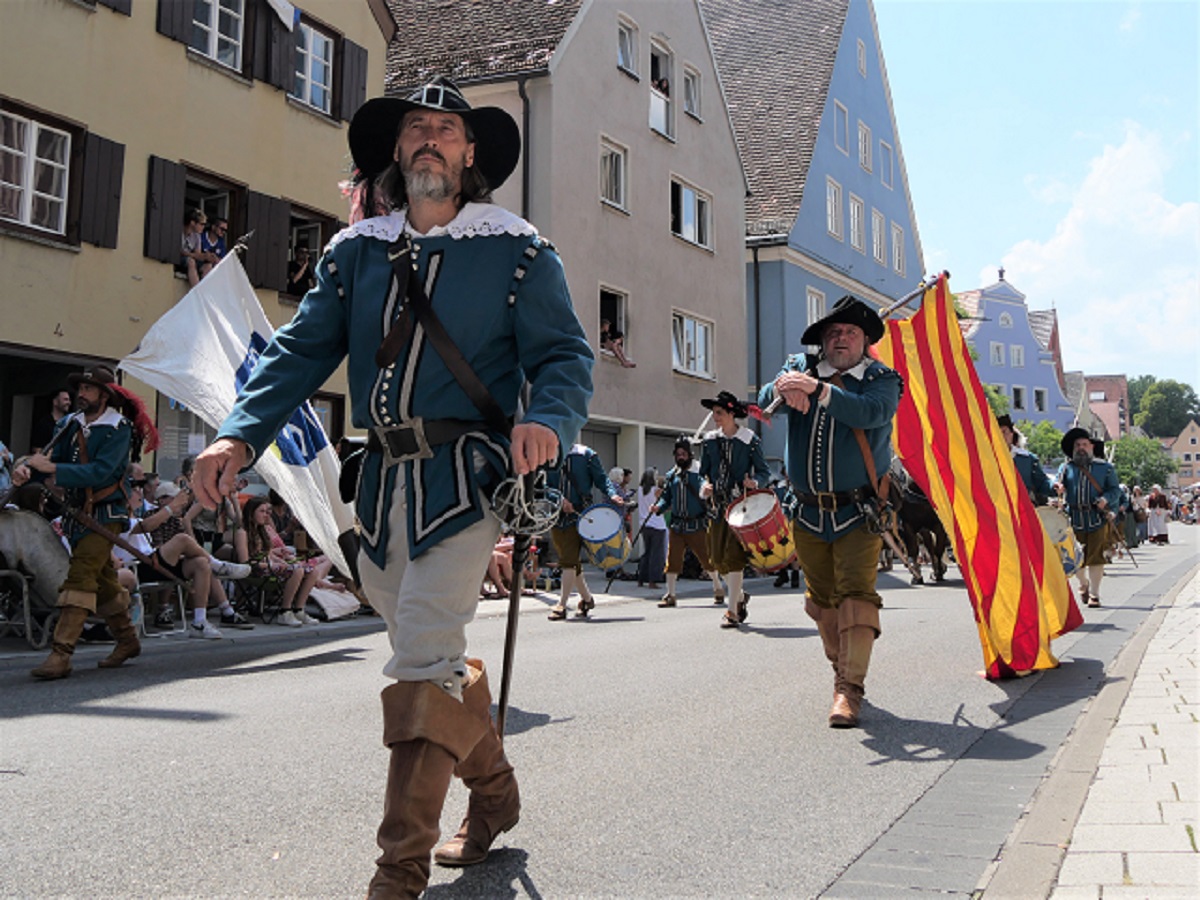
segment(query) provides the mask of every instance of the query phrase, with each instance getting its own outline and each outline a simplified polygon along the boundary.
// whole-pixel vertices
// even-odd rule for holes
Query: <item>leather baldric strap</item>
[[[84,488],[85,498],[83,513],[91,515],[95,504],[107,498],[116,492],[120,486],[120,482],[117,482],[95,491],[91,486]],[[90,461],[87,449],[87,442],[82,427],[78,427],[76,434],[80,460],[82,464],[87,465]]]
[[[852,429],[861,451],[870,486],[880,500],[887,502],[890,486],[890,472],[885,473],[881,479],[877,477],[874,460],[864,430],[859,428]],[[829,380],[840,389],[844,389],[844,384],[840,373],[835,373]]]
[[[377,351],[374,361],[382,368],[392,364],[403,348],[410,343],[416,323],[422,325],[430,343],[460,387],[483,417],[489,429],[506,437],[511,434],[511,423],[495,399],[455,343],[436,314],[418,279],[412,275],[409,250],[410,243],[407,234],[402,236],[388,247],[388,259],[391,264],[397,290],[402,292],[407,301]]]

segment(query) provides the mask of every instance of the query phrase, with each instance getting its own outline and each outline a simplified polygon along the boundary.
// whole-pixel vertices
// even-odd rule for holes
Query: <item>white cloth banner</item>
[[[232,409],[239,389],[247,380],[273,332],[236,253],[231,252],[148,331],[137,348],[120,362],[118,367],[184,405],[216,430]],[[354,527],[352,508],[341,500],[338,490],[340,463],[309,402],[297,409],[271,446],[253,464],[265,481],[285,500],[311,538],[345,575],[351,572],[337,542],[338,535]]]

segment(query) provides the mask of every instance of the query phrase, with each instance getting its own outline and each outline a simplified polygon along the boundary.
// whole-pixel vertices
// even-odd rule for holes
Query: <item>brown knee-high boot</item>
[[[369,887],[369,900],[414,900],[427,886],[431,866],[430,853],[438,839],[440,816],[454,766],[468,756],[485,732],[484,724],[459,701],[430,682],[399,682],[383,690],[384,742],[391,749],[384,815],[376,837],[382,852]]]
[[[470,790],[468,810],[456,835],[436,850],[434,860],[443,866],[468,866],[484,861],[495,838],[518,824],[520,810],[520,796],[512,765],[506,759],[500,735],[496,731],[490,712],[491,699],[485,667],[482,660],[468,658],[467,662],[470,679],[463,692],[463,704],[486,725],[486,731],[469,756],[456,767],[455,772]]]
[[[115,668],[120,666],[126,661],[140,655],[141,647],[128,607],[116,613],[106,616],[106,622],[110,631],[116,639],[116,645],[111,653],[105,658],[98,662],[98,668]]]
[[[822,607],[818,605],[810,598],[806,596],[806,614],[816,623],[823,645],[824,652],[832,667],[836,676],[838,672],[838,661],[840,649],[838,626],[838,614],[836,609]]]
[[[844,600],[837,611],[839,633],[839,647],[837,677],[834,702],[829,715],[829,727],[842,728],[856,727],[863,697],[865,693],[865,681],[874,641],[880,631],[878,607],[868,601],[852,598]]]
[[[87,619],[91,613],[89,609],[75,605],[60,605],[60,611],[52,639],[51,653],[41,665],[30,672],[33,677],[42,680],[54,680],[68,677],[72,673],[71,657]],[[60,601],[72,599],[69,591],[60,596]]]

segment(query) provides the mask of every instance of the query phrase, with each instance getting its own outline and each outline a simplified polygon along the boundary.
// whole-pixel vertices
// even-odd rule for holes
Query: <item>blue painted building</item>
[[[747,204],[747,300],[749,359],[748,394],[775,376],[785,356],[803,349],[799,340],[805,328],[848,292],[881,307],[911,291],[923,279],[923,258],[871,0],[815,0],[789,5],[748,0],[701,0],[750,188]],[[783,457],[783,428],[762,429],[767,456]]]
[[[1075,424],[1076,412],[1063,387],[1055,348],[1057,344],[1057,319],[1053,310],[1031,311],[1026,304],[1026,296],[1005,280],[1004,270],[1000,268],[998,281],[990,286],[958,293],[958,302],[965,314],[963,332],[968,344],[976,351],[975,366],[981,382],[992,385],[1009,400],[1013,421],[1050,421],[1062,432]]]

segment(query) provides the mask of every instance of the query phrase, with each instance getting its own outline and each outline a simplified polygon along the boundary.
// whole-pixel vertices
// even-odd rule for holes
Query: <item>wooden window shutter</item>
[[[180,260],[186,183],[186,167],[174,162],[153,156],[150,159],[144,244],[144,256],[164,262],[174,264]]]
[[[104,248],[113,249],[117,247],[120,201],[123,177],[124,146],[89,132],[85,137],[80,218],[80,240]]]
[[[96,0],[99,4],[110,8],[117,12],[121,13],[127,16],[131,16],[131,12],[132,0]]]
[[[193,0],[158,0],[158,5],[156,27],[158,32],[172,39],[186,44],[189,40],[193,17]]]
[[[343,39],[341,50],[340,86],[339,99],[339,118],[349,122],[357,110],[366,99],[368,51],[364,48],[347,39]]]
[[[253,46],[252,77],[284,90],[290,89],[294,75],[294,53],[296,38],[293,32],[289,31],[266,0],[254,0]]]
[[[281,199],[255,192],[250,190],[247,195],[247,232],[254,232],[248,243],[244,267],[253,286],[281,291],[286,287],[288,233],[291,208],[289,203]]]

